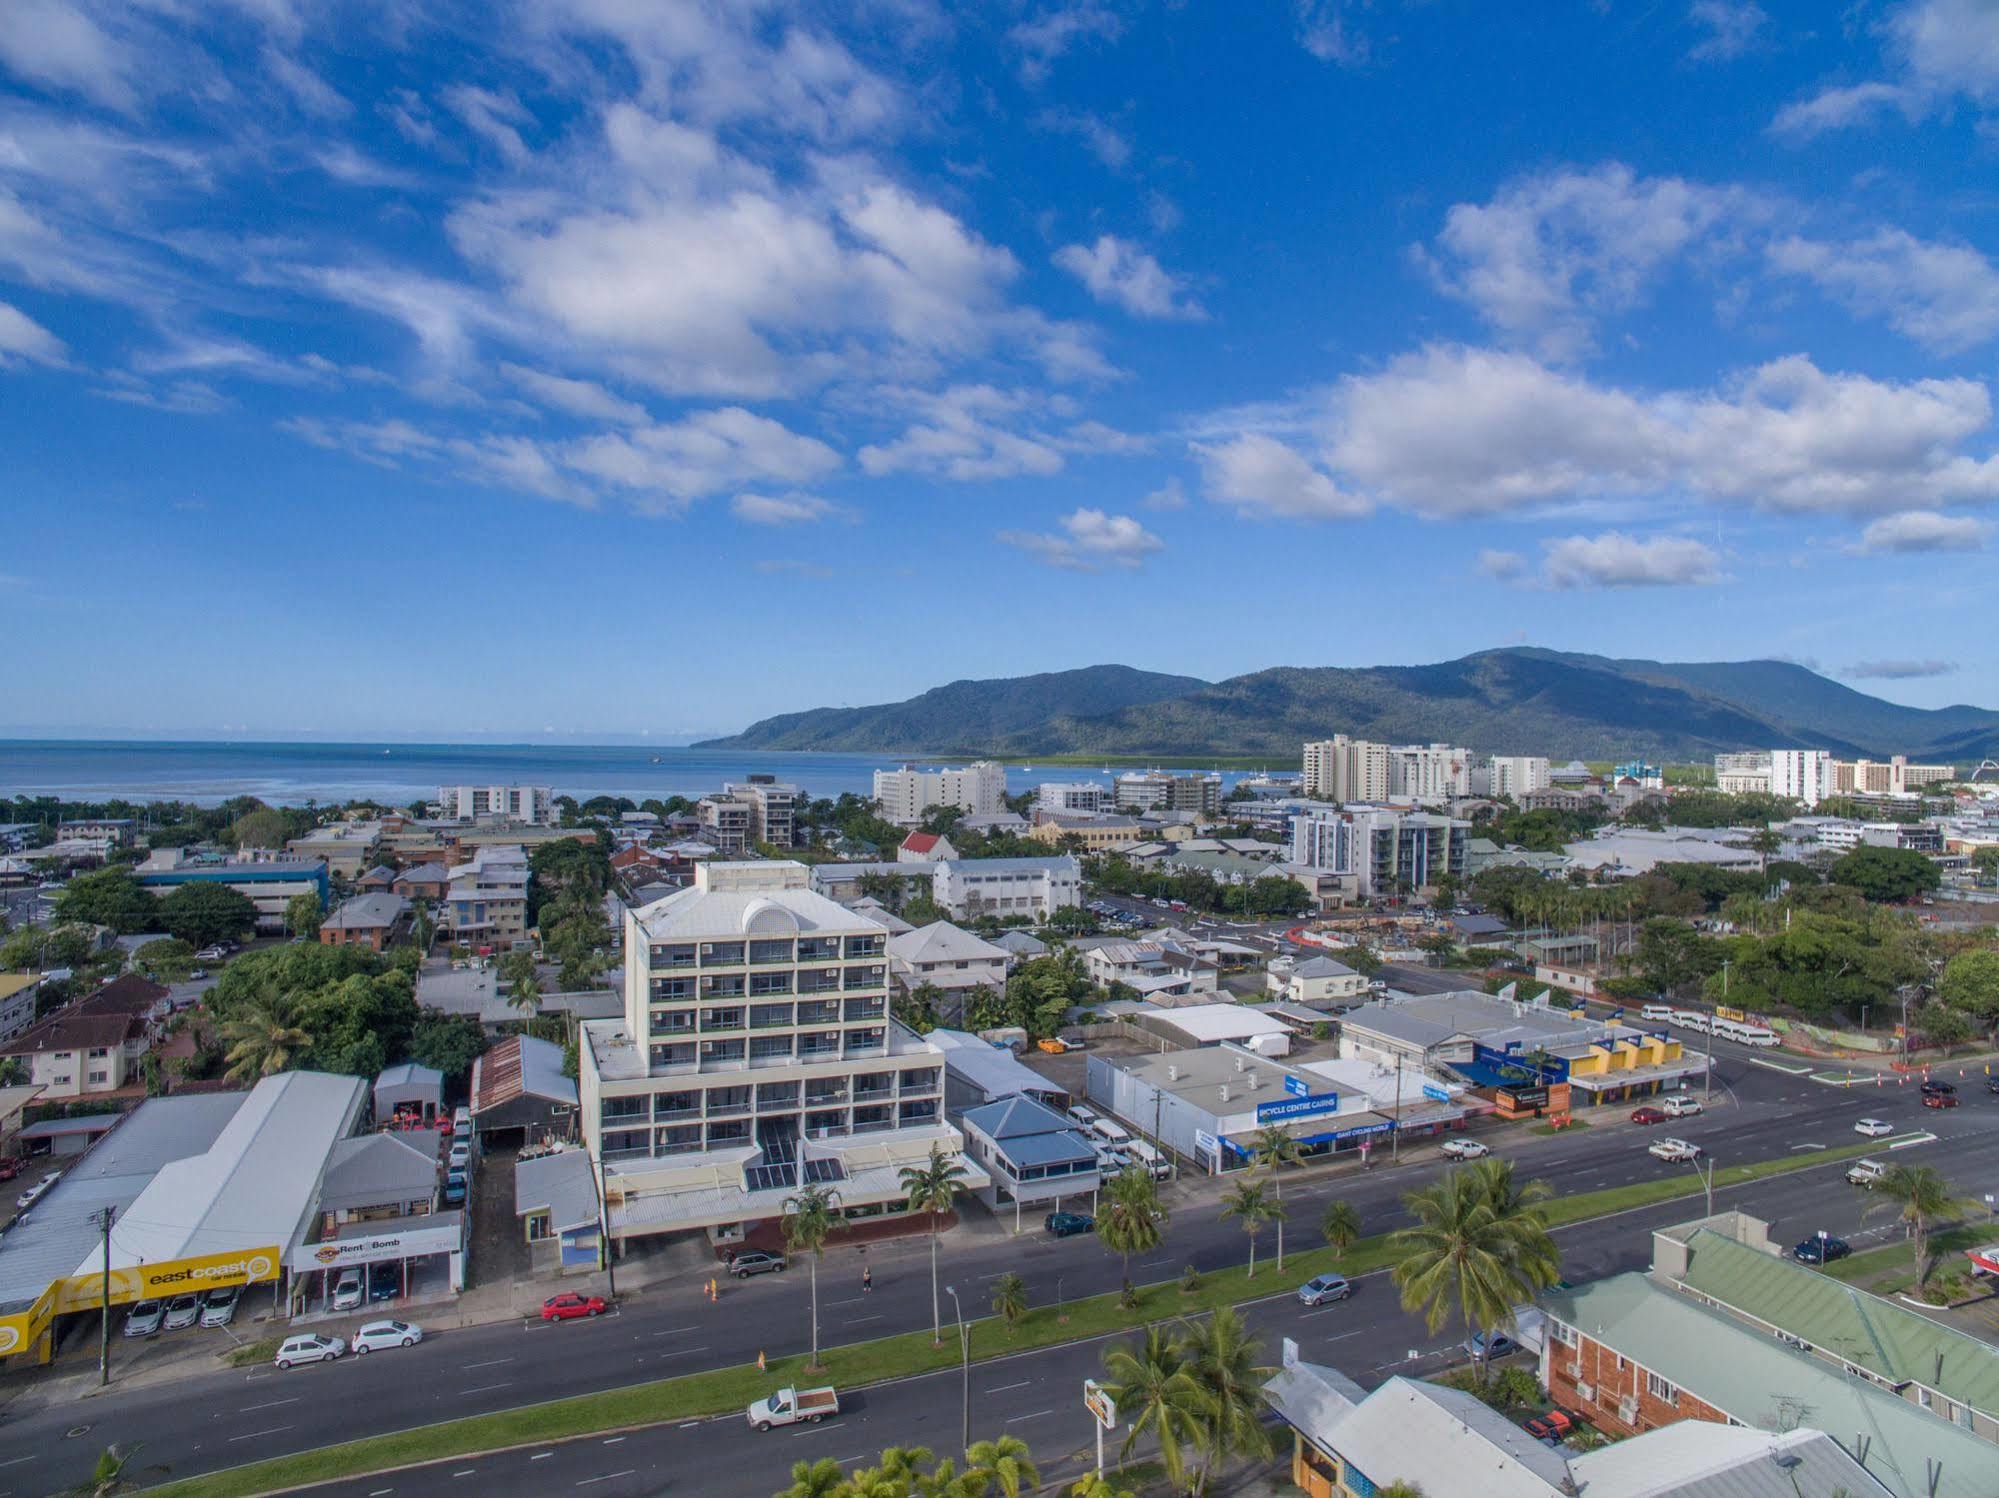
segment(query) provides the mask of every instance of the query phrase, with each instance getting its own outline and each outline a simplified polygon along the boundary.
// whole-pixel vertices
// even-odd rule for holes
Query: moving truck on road
[[[765,1399],[754,1402],[748,1407],[747,1418],[757,1431],[767,1431],[774,1426],[803,1422],[814,1423],[839,1412],[839,1401],[835,1387],[800,1390],[790,1387],[783,1388]]]

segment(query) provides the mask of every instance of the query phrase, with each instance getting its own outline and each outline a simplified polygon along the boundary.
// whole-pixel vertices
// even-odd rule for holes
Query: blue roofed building
[[[967,1153],[984,1166],[992,1179],[977,1195],[997,1212],[1012,1203],[1015,1231],[1021,1230],[1023,1207],[1059,1209],[1062,1201],[1088,1195],[1093,1206],[1102,1179],[1095,1145],[1066,1116],[1031,1097],[1016,1095],[970,1110],[957,1119],[967,1140]]]

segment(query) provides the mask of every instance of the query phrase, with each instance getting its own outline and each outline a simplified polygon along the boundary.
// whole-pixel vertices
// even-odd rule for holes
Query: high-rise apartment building
[[[1490,795],[1518,798],[1550,786],[1550,761],[1545,757],[1523,756],[1493,756],[1487,763],[1488,784],[1486,789]]]
[[[1714,764],[1717,791],[1727,794],[1745,794],[1768,793],[1770,789],[1772,756],[1770,750],[1721,753],[1714,756]]]
[[[753,774],[743,783],[725,783],[722,792],[702,798],[697,804],[703,839],[725,856],[735,856],[758,844],[787,848],[796,845],[796,807],[801,795],[799,787],[762,774]]]
[[[1954,766],[1929,764],[1910,764],[1904,756],[1896,755],[1885,761],[1860,760],[1854,761],[1833,760],[1831,768],[1831,789],[1838,794],[1877,795],[1906,795],[1925,785],[1953,779],[1955,774]]]
[[[1035,810],[1063,813],[1093,813],[1111,809],[1115,802],[1113,788],[1098,782],[1075,782],[1071,783],[1044,783],[1037,788]]]
[[[528,825],[553,825],[556,819],[551,788],[539,786],[465,786],[440,786],[438,797],[440,819],[466,822],[504,822]]]
[[[1305,744],[1303,790],[1307,797],[1335,803],[1380,801],[1391,795],[1390,746],[1336,734],[1332,739]]]
[[[1211,773],[1172,773],[1152,771],[1127,773],[1117,776],[1115,784],[1115,805],[1118,809],[1134,811],[1158,811],[1194,814],[1215,814],[1219,812],[1222,798],[1221,776]]]
[[[1352,806],[1341,811],[1300,815],[1291,822],[1290,861],[1339,877],[1351,898],[1367,899],[1422,890],[1447,873],[1465,877],[1471,830],[1470,822],[1433,813],[1393,807]]]
[[[1833,793],[1832,757],[1828,751],[1808,749],[1778,749],[1771,751],[1770,783],[1769,788],[1771,795],[1798,801],[1808,808]]]
[[[1393,746],[1389,751],[1389,794],[1420,800],[1439,801],[1469,795],[1472,756],[1469,750],[1443,744]]]
[[[964,767],[922,770],[906,765],[894,770],[877,770],[874,775],[874,796],[885,819],[905,826],[919,823],[930,806],[955,807],[973,815],[997,813],[1005,809],[1006,779],[1004,766],[994,761],[980,761]]]
[[[754,1222],[782,1216],[787,1198],[806,1182],[833,1185],[846,1212],[890,1207],[904,1197],[898,1170],[925,1158],[933,1145],[956,1157],[963,1137],[944,1120],[942,1052],[890,1017],[887,929],[811,890],[808,868],[791,861],[699,864],[693,886],[626,915],[624,1017],[583,1024],[579,1053],[581,1125],[592,1156],[602,1164],[612,1234],[618,1238]]]

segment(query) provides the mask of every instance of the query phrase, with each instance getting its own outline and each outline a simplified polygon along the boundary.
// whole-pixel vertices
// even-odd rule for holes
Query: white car
[[[342,1272],[333,1292],[331,1307],[336,1313],[362,1308],[366,1298],[366,1284],[362,1271],[357,1268],[349,1268]]]
[[[1854,1126],[1856,1132],[1869,1137],[1885,1136],[1893,1133],[1893,1126],[1885,1120],[1870,1117],[1859,1120]]]
[[[1673,1163],[1683,1163],[1699,1159],[1703,1153],[1700,1147],[1687,1141],[1673,1138],[1663,1138],[1648,1145],[1648,1153],[1656,1158]]]
[[[159,1331],[165,1314],[165,1305],[157,1300],[143,1300],[133,1305],[127,1316],[124,1331],[125,1337],[141,1337],[150,1336]]]
[[[1451,1139],[1441,1146],[1440,1153],[1448,1159],[1474,1159],[1483,1157],[1491,1153],[1489,1147],[1477,1141],[1462,1139]]]
[[[351,1350],[359,1356],[377,1349],[412,1346],[423,1339],[422,1329],[414,1324],[391,1319],[364,1324],[353,1336],[350,1343]]]
[[[16,1200],[17,1208],[23,1210],[31,1207],[54,1186],[61,1176],[61,1170],[49,1173],[18,1196]]]
[[[233,1319],[243,1294],[243,1287],[237,1286],[215,1290],[208,1293],[200,1318],[200,1324],[204,1327],[219,1327],[228,1325]]]
[[[163,1330],[172,1331],[186,1328],[196,1324],[201,1310],[201,1303],[197,1294],[187,1293],[173,1298],[167,1305],[163,1323]]]
[[[1674,1118],[1699,1114],[1704,1109],[1701,1101],[1693,1096],[1684,1094],[1665,1097],[1660,1106],[1668,1117]]]
[[[347,1350],[341,1338],[306,1334],[285,1339],[274,1358],[276,1368],[288,1369],[297,1364],[336,1360]]]

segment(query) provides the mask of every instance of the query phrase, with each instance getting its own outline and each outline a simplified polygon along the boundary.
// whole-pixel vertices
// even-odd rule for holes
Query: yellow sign
[[[1745,1011],[1726,1007],[1717,1007],[1714,1011],[1715,1017],[1740,1023],[1747,1022],[1747,1016]]]
[[[0,1356],[9,1356],[23,1351],[32,1346],[43,1333],[53,1318],[57,1287],[51,1285],[28,1311],[0,1318]]]
[[[273,1280],[278,1276],[282,1251],[274,1245],[239,1252],[192,1257],[113,1269],[110,1276],[109,1301],[114,1305]],[[0,1318],[0,1357],[16,1354],[31,1346],[57,1315],[99,1309],[106,1299],[103,1275],[95,1272],[56,1279],[28,1311]]]

